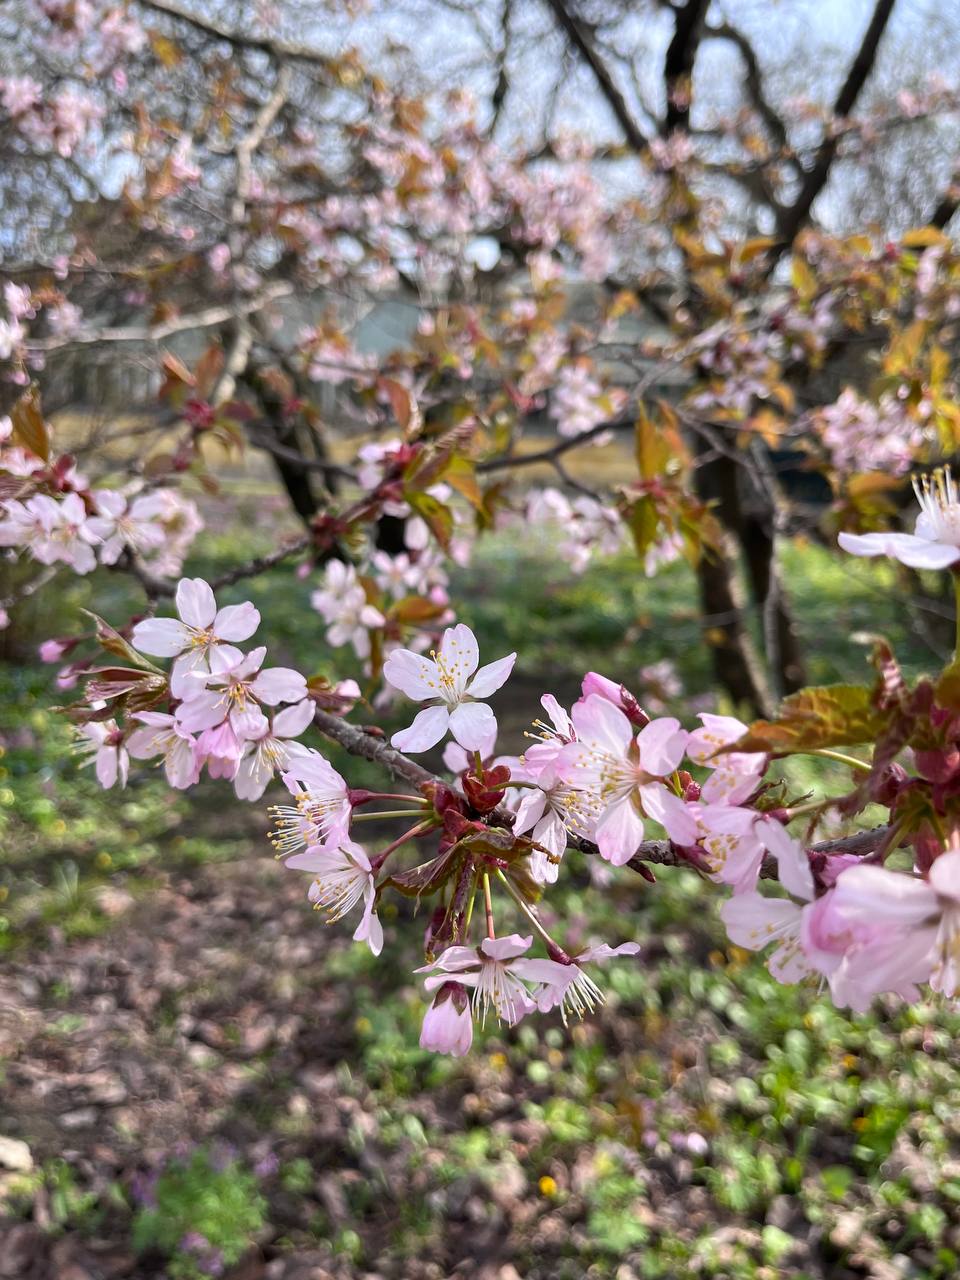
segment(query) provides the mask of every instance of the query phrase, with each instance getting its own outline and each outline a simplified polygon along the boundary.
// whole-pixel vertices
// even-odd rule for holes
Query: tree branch
[[[382,766],[393,777],[418,789],[427,784],[450,785],[390,746],[378,732],[351,724],[321,709],[316,709],[313,722],[320,731],[350,754]],[[844,853],[865,856],[875,851],[889,833],[889,827],[879,827],[852,835],[819,842],[808,847],[811,853],[832,854]],[[644,841],[635,855],[625,865],[643,875],[648,865],[691,867],[692,863],[669,840]],[[568,832],[569,845],[590,856],[600,856],[596,843]],[[512,828],[515,817],[510,811],[499,809],[488,815],[487,820],[498,826]],[[767,857],[761,871],[762,878],[777,879],[776,861]]]
[[[684,8],[675,8],[675,30],[665,55],[664,74],[666,93],[666,112],[663,131],[668,134],[675,129],[688,129],[692,92],[692,74],[700,37],[701,22],[709,5],[709,0],[688,0]]]
[[[631,148],[639,154],[648,150],[648,141],[637,125],[624,98],[596,49],[585,25],[571,14],[563,0],[547,0],[548,5],[554,14],[559,25],[590,68],[604,97],[621,128]]]
[[[831,133],[823,141],[817,151],[813,166],[806,174],[798,196],[792,205],[784,207],[778,222],[778,232],[784,242],[771,253],[771,270],[776,261],[791,245],[809,217],[813,203],[825,186],[839,143],[839,134]],[[871,20],[850,70],[833,106],[833,117],[846,117],[853,108],[865,83],[873,68],[881,39],[897,0],[877,0]]]

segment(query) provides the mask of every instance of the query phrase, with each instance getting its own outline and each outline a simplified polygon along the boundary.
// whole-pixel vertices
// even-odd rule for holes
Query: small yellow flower
[[[558,1191],[558,1186],[554,1178],[548,1175],[544,1175],[539,1180],[538,1185],[540,1193],[547,1198],[551,1198],[555,1197]]]

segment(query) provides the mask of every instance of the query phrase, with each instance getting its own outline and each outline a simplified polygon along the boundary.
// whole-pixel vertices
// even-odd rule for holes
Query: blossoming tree
[[[247,803],[285,788],[292,802],[275,808],[275,845],[288,866],[311,875],[310,900],[333,921],[359,911],[355,935],[379,955],[387,943],[377,910],[385,894],[428,901],[423,1045],[466,1053],[476,1018],[584,1014],[602,998],[595,965],[637,947],[627,938],[571,952],[545,928],[538,907],[571,850],[652,878],[651,865],[686,865],[731,891],[720,909],[733,942],[760,950],[782,982],[818,974],[839,1003],[863,1009],[878,992],[956,991],[960,847],[960,655],[911,688],[882,642],[866,684],[808,688],[776,555],[783,538],[814,527],[849,554],[891,556],[907,570],[954,572],[960,552],[960,506],[949,469],[919,482],[916,530],[903,532],[909,476],[952,459],[960,420],[953,369],[960,258],[946,232],[959,194],[950,166],[906,226],[851,231],[836,212],[846,173],[885,139],[926,137],[957,115],[957,89],[939,78],[885,97],[867,91],[897,6],[876,0],[837,94],[796,102],[773,96],[751,36],[695,0],[671,8],[658,108],[644,109],[604,31],[620,19],[556,0],[516,13],[526,39],[541,28],[595,89],[597,118],[580,138],[546,121],[540,138],[504,134],[518,32],[504,8],[489,100],[421,85],[386,54],[375,68],[295,12],[241,27],[178,0],[18,0],[0,87],[8,205],[26,211],[4,227],[0,535],[9,565],[3,620],[59,575],[107,567],[140,583],[143,609],[41,645],[77,698],[69,712],[103,787],[126,785],[134,761],[157,760],[172,788],[190,788],[204,771]],[[545,692],[535,742],[520,757],[505,754],[489,699],[530,655],[484,655],[458,615],[450,574],[488,529],[550,525],[574,573],[629,543],[648,574],[681,555],[694,564],[718,680],[751,722],[704,712],[698,724],[651,714],[628,688],[590,671],[572,708]],[[192,491],[215,488],[222,451],[267,454],[304,532],[209,583],[184,569],[203,522]],[[337,680],[268,664],[255,601],[218,607],[216,592],[267,570],[287,573],[295,562],[311,581],[302,603],[318,615]],[[93,356],[109,369],[130,366],[137,395],[70,454],[54,414],[71,374]],[[840,799],[790,797],[769,770],[791,753],[824,754],[851,769],[853,787]],[[582,450],[629,433],[636,467],[605,491],[587,485],[575,469]],[[356,318],[387,300],[411,312],[405,338],[375,356],[356,339]],[[712,103],[701,54],[719,44],[737,54],[742,92],[733,110]],[[775,465],[789,447],[830,496],[813,514],[789,498]],[[323,756],[326,741],[383,767],[385,792],[357,788]],[[889,811],[884,825],[819,842],[816,827],[828,803],[853,821],[872,803]],[[738,583],[742,572],[760,610],[766,671],[751,645]],[[357,837],[368,815],[402,822],[396,840],[372,852]],[[373,721],[389,702],[421,707],[389,743]],[[879,370],[873,386],[836,369],[864,344]],[[444,744],[443,775],[410,758]],[[523,484],[534,464],[554,471],[550,487]],[[704,80],[705,123],[694,110]]]

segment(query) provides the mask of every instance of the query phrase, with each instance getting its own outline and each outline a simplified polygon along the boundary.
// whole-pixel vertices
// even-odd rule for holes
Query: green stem
[[[411,816],[412,817],[423,817],[423,810],[419,810],[403,809],[404,810],[393,810],[355,814],[352,817],[351,821],[355,823],[360,822]]]
[[[955,642],[954,663],[960,662],[960,574],[954,569],[953,577],[954,581],[955,603]]]
[[[811,751],[799,753],[818,756],[822,758],[833,760],[864,772],[870,772],[872,767],[869,763],[847,754],[830,749],[815,749]]]
[[[493,910],[489,875],[485,870],[482,875],[486,916],[487,936],[491,939],[496,938],[494,923]]]
[[[499,868],[496,873],[499,879],[504,885],[510,895],[519,907],[535,931],[546,944],[551,948],[559,950],[556,944],[539,920],[532,908],[527,904],[520,893]]]

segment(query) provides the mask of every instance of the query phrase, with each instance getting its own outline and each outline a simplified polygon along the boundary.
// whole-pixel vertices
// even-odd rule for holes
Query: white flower
[[[95,772],[100,785],[106,789],[113,787],[118,780],[122,789],[126,786],[129,768],[129,754],[122,744],[123,734],[114,720],[87,723],[77,728],[79,738],[78,749],[87,755],[84,765],[95,763]]]
[[[250,602],[218,609],[213,591],[205,580],[182,578],[176,590],[176,606],[180,618],[150,618],[135,625],[132,634],[132,645],[149,655],[176,658],[171,671],[170,687],[174,697],[183,698],[195,688],[189,673],[222,673],[240,662],[244,655],[230,642],[247,640],[256,630],[260,621],[259,611]]]
[[[641,950],[638,943],[627,942],[613,948],[606,944],[595,945],[576,955],[571,963],[562,963],[552,960],[533,962],[539,966],[540,984],[536,990],[535,996],[539,1010],[544,1013],[559,1005],[564,1025],[570,1013],[580,1018],[605,1001],[602,991],[582,967],[583,963],[612,958],[619,955],[635,955]]]
[[[332,560],[325,566],[323,587],[312,594],[311,603],[328,624],[326,640],[334,648],[351,642],[358,657],[362,659],[370,655],[370,629],[382,626],[385,620],[380,611],[368,603],[364,589],[358,580],[355,567],[338,560]]]
[[[496,719],[490,708],[478,700],[489,696],[504,684],[514,667],[516,652],[478,669],[479,653],[476,638],[468,626],[461,624],[445,630],[438,651],[426,658],[408,649],[399,649],[391,653],[384,665],[384,680],[415,701],[435,701],[416,716],[411,726],[393,735],[390,743],[399,750],[426,751],[440,741],[449,729],[456,741],[468,751],[479,750],[496,732]]]
[[[198,782],[200,768],[194,738],[179,727],[173,715],[157,712],[142,712],[133,717],[146,727],[134,731],[127,744],[129,754],[136,759],[148,759],[158,755],[163,757],[166,775],[171,787],[184,790]]]
[[[912,568],[923,569],[943,569],[960,560],[960,499],[953,476],[947,467],[937,471],[932,478],[925,476],[919,482],[914,480],[914,489],[921,508],[913,534],[882,532],[858,535],[842,532],[838,539],[840,547],[852,554],[864,557],[889,556]]]
[[[346,781],[317,750],[305,749],[290,761],[290,769],[282,774],[282,780],[296,800],[296,806],[275,806],[270,810],[275,816],[277,830],[271,834],[271,839],[280,856],[285,856],[306,845],[336,843],[347,837],[352,810]]]
[[[184,700],[177,712],[178,723],[190,732],[211,728],[228,718],[238,738],[244,739],[261,737],[267,729],[267,721],[259,705],[275,706],[281,703],[297,703],[308,697],[308,691],[304,677],[293,669],[280,667],[259,671],[267,651],[265,646],[259,646],[235,665],[220,673],[194,672],[190,674],[182,696]]]
[[[588,795],[598,815],[593,833],[602,857],[618,866],[629,862],[644,837],[644,814],[659,822],[673,841],[681,845],[693,845],[697,835],[696,823],[683,801],[665,786],[662,780],[677,768],[684,754],[687,736],[675,718],[652,720],[635,737],[628,717],[608,699],[595,693],[575,704],[571,717],[578,740],[565,746],[557,759],[559,775]]]
[[[310,699],[305,699],[275,714],[271,725],[260,737],[245,741],[234,777],[234,789],[238,798],[253,801],[259,799],[277,770],[287,770],[296,756],[306,757],[307,749],[292,741],[301,735],[313,720],[315,705]]]
[[[470,1005],[466,990],[462,984],[448,981],[441,987],[424,1016],[419,1043],[421,1048],[458,1057],[465,1055],[471,1047],[473,1036],[473,1026]]]
[[[363,898],[364,902],[363,915],[353,937],[367,942],[373,955],[379,955],[383,945],[383,930],[374,909],[376,885],[370,862],[363,848],[353,840],[345,839],[338,844],[314,845],[284,860],[287,867],[310,871],[315,877],[308,894],[316,909],[326,911],[329,924],[338,921]]]
[[[425,986],[428,993],[444,985],[452,974],[459,983],[474,988],[473,1012],[484,1024],[491,1005],[498,1019],[513,1025],[537,1007],[524,980],[527,976],[536,979],[538,971],[530,968],[546,962],[523,958],[532,943],[532,935],[525,938],[513,934],[502,938],[484,939],[477,948],[462,946],[450,946],[432,963],[417,969],[416,973],[428,973]]]
[[[98,513],[109,524],[104,533],[104,539],[98,553],[102,564],[111,565],[116,563],[125,547],[129,547],[140,554],[148,553],[161,547],[166,540],[167,535],[155,503],[150,496],[140,496],[128,505],[127,499],[123,494],[108,490],[101,490],[94,493]]]

